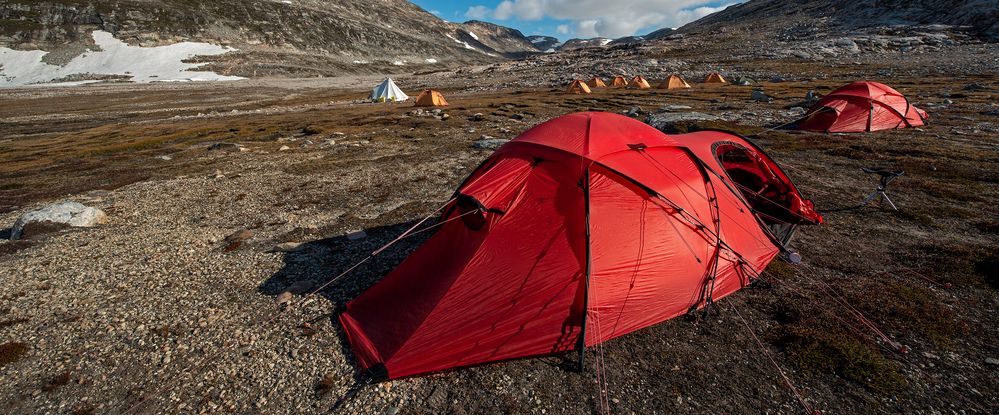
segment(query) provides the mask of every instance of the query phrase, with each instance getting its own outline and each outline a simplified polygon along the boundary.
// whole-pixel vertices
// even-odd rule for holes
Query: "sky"
[[[600,37],[615,38],[634,35],[642,35],[664,27],[678,27],[743,0],[517,0],[412,0],[416,4],[443,19],[458,22],[470,20],[483,20],[518,29],[526,35],[549,35],[560,39]]]

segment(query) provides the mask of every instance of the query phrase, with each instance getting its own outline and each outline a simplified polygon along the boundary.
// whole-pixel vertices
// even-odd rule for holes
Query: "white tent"
[[[372,90],[371,99],[373,101],[379,102],[396,101],[404,101],[409,99],[409,96],[404,93],[393,81],[391,78],[387,78]]]

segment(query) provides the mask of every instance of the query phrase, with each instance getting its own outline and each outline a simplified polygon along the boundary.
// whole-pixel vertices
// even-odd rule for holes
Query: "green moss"
[[[779,280],[786,280],[796,275],[797,270],[794,266],[787,262],[782,260],[775,260],[770,263],[764,271],[764,275],[775,278]]]
[[[898,364],[886,358],[871,346],[846,333],[806,327],[798,324],[784,326],[781,330],[776,343],[784,348],[785,355],[790,362],[803,371],[834,374],[844,379],[855,382],[874,392],[881,394],[893,394],[901,390],[907,381],[899,370]]]

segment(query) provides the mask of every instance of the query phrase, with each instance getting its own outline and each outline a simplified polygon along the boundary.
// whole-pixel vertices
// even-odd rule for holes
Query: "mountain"
[[[556,38],[549,36],[534,35],[526,37],[535,47],[535,48],[543,52],[555,51],[558,48],[562,46],[562,43]]]
[[[557,50],[573,50],[585,48],[606,46],[613,41],[611,39],[600,37],[595,38],[583,39],[575,38],[568,40],[561,45]]]
[[[847,30],[896,25],[922,25],[939,24],[957,26],[969,26],[974,33],[993,38],[999,38],[999,1],[993,0],[861,0],[846,2],[831,0],[752,0],[745,3],[734,5],[684,26],[678,30],[683,33],[697,33],[740,30],[777,33],[784,29],[795,26],[808,25]]]
[[[209,69],[228,75],[243,76],[282,75],[305,76],[412,71],[428,67],[447,67],[495,62],[509,56],[538,50],[518,31],[476,21],[465,25],[444,21],[406,0],[254,0],[221,0],[207,1],[177,0],[4,0],[0,5],[0,47],[21,51],[39,50],[52,52],[41,58],[55,64],[64,64],[96,48],[95,31],[107,32],[130,47],[157,47],[186,41],[218,45],[238,50],[196,59]]]
[[[487,22],[472,20],[462,24],[469,37],[483,45],[483,47],[493,52],[507,57],[518,58],[533,53],[544,52],[527,37],[526,37],[518,30],[502,26]]]

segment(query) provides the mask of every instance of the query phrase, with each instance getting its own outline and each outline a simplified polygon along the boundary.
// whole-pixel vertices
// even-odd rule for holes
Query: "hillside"
[[[467,26],[444,21],[405,0],[351,1],[298,0],[292,1],[256,1],[224,0],[209,2],[185,0],[56,0],[48,1],[12,0],[0,3],[0,46],[16,50],[40,50],[52,52],[46,59],[64,63],[94,47],[92,32],[96,30],[108,32],[131,46],[153,47],[189,41],[231,47],[240,51],[205,59],[208,68],[227,75],[247,76],[280,75],[305,76],[411,71],[426,67],[446,67],[493,62],[501,59],[503,54],[534,49],[519,32],[497,26],[488,32],[477,27],[487,45],[470,35]]]
[[[988,0],[866,0],[845,3],[831,0],[754,0],[734,5],[682,27],[680,31],[686,33],[694,33],[724,30],[746,30],[758,32],[774,31],[801,24],[819,27],[833,27],[849,30],[882,26],[939,24],[955,26],[970,26],[973,33],[992,38],[999,38],[999,2]]]
[[[471,20],[461,24],[465,28],[468,36],[487,47],[490,51],[507,57],[516,58],[522,57],[530,54],[544,51],[518,30],[487,22]]]

